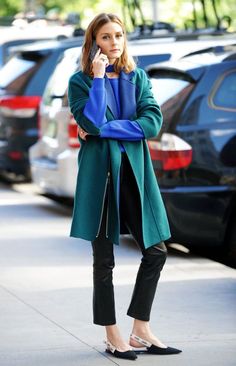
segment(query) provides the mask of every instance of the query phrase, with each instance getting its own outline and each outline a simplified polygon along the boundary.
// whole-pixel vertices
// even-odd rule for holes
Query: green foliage
[[[14,15],[19,12],[22,11],[24,2],[24,0],[0,0],[0,16],[9,16]]]
[[[85,9],[90,8],[94,8],[95,6],[99,1],[100,0],[89,0],[85,1],[81,0],[72,0],[68,1],[62,0],[39,0],[36,2],[44,7],[46,12],[52,9],[58,9],[61,13],[76,12],[80,13],[84,11]]]
[[[37,6],[42,6],[46,12],[53,9],[57,9],[59,14],[65,15],[69,12],[76,12],[80,14],[82,19],[82,24],[86,26],[94,15],[103,11],[108,12],[114,12],[121,16],[126,15],[127,26],[129,27],[130,21],[127,10],[122,13],[123,4],[128,1],[130,4],[133,0],[114,0],[110,2],[106,0],[71,0],[67,1],[63,0],[30,0]],[[158,8],[159,20],[169,22],[175,24],[179,28],[183,28],[185,24],[192,25],[191,19],[193,19],[193,8],[192,4],[194,0],[158,0]],[[230,30],[236,30],[236,5],[235,0],[215,0],[216,5],[219,16],[221,17],[229,15],[232,19],[232,24]],[[27,0],[0,0],[0,16],[11,16],[23,11]],[[139,0],[141,7],[146,19],[150,20],[152,17],[152,0]],[[213,0],[205,0],[206,11],[209,19],[209,26],[216,26],[216,21],[213,10],[212,3]],[[204,22],[203,11],[201,3],[204,0],[195,0],[198,27],[204,27],[205,23]],[[226,25],[226,20],[222,25]]]
[[[174,23],[178,28],[183,28],[186,22],[188,26],[192,25],[191,20],[193,20],[193,0],[159,0],[159,6],[160,10],[161,20]],[[220,19],[224,16],[230,16],[232,20],[232,24],[230,30],[236,30],[236,5],[235,0],[215,0],[217,11]],[[203,0],[194,0],[195,4],[197,20],[197,28],[204,28],[205,24],[202,4]],[[205,7],[207,15],[209,21],[208,26],[212,27],[216,26],[217,21],[213,10],[213,0],[205,0]],[[227,25],[227,21],[222,21],[222,26]],[[165,10],[168,9],[168,11]]]

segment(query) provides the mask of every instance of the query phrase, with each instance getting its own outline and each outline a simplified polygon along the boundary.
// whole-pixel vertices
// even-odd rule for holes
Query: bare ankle
[[[132,333],[136,334],[137,333],[144,335],[149,333],[150,331],[150,329],[149,322],[145,321],[137,320],[139,319],[134,319],[133,328]]]

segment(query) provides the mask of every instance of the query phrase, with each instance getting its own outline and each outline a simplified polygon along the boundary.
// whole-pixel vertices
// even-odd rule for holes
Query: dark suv
[[[63,41],[47,41],[24,46],[20,47],[18,51],[4,66],[0,71],[0,171],[9,176],[13,175],[21,175],[25,178],[30,178],[28,155],[28,148],[37,141],[39,134],[39,116],[38,112],[41,99],[45,86],[60,57],[65,49],[82,45],[83,39],[81,36]]]
[[[150,148],[154,166],[165,202],[170,222],[173,240],[184,244],[189,247],[204,246],[210,248],[214,251],[218,248],[223,248],[222,253],[229,253],[231,259],[236,264],[236,46],[225,46],[212,48],[203,52],[196,52],[174,63],[168,62],[161,64],[151,65],[148,69],[148,73],[151,78],[155,95],[161,106],[164,117],[164,123],[158,140],[150,140]],[[186,150],[172,156],[159,155],[158,148],[163,135],[168,137],[169,132],[192,146],[192,152]]]

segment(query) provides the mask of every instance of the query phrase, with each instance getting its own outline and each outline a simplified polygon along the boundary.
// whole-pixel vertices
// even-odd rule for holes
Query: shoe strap
[[[145,340],[140,337],[135,335],[136,334],[131,334],[130,337],[131,339],[135,340],[141,344],[147,347],[151,347],[152,345],[153,344]]]
[[[113,345],[108,341],[104,341],[104,342],[107,346],[109,350],[113,353],[117,350],[116,349],[114,346],[115,345]]]

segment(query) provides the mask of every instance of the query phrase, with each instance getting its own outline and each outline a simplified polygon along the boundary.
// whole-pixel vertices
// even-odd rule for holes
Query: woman
[[[136,67],[133,59],[128,55],[125,29],[120,19],[115,14],[99,14],[92,21],[86,31],[82,54],[82,70],[71,76],[69,83],[68,95],[71,111],[79,126],[79,139],[81,143],[79,155],[79,166],[71,232],[71,236],[85,239],[91,241],[93,250],[94,268],[93,277],[94,281],[93,304],[94,323],[105,326],[107,350],[117,357],[135,360],[137,356],[132,348],[155,354],[170,354],[182,352],[180,350],[166,346],[151,332],[149,324],[150,314],[157,284],[161,271],[166,259],[167,251],[163,241],[170,237],[168,222],[152,165],[146,140],[157,135],[161,127],[162,119],[160,109],[152,95],[150,83],[144,71]],[[112,271],[114,267],[113,244],[119,244],[119,234],[127,232],[132,234],[142,254],[142,258],[129,308],[127,314],[134,318],[133,328],[130,338],[129,344],[124,341],[116,324]]]

